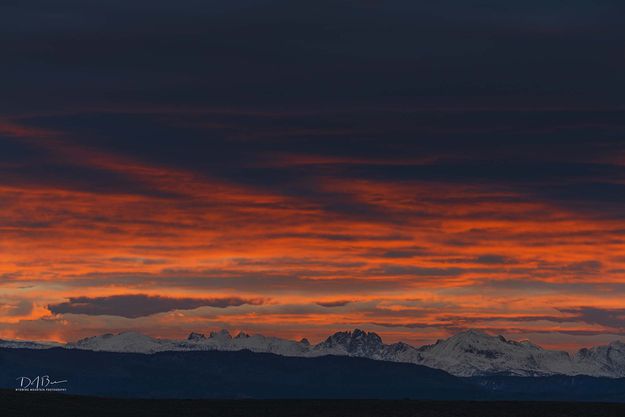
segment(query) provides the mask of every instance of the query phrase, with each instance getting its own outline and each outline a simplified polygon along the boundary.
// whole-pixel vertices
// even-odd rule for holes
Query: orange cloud
[[[588,216],[536,199],[507,187],[425,181],[351,180],[328,177],[319,178],[315,188],[333,203],[309,195],[296,196],[214,178],[188,170],[162,166],[69,143],[61,139],[45,144],[61,161],[114,173],[143,187],[145,192],[92,190],[42,183],[0,182],[0,286],[10,298],[0,310],[0,336],[41,336],[65,339],[107,327],[106,322],[80,317],[76,311],[51,311],[44,306],[64,303],[68,299],[102,299],[140,293],[155,297],[213,299],[234,295],[243,299],[271,299],[271,303],[254,303],[225,312],[174,312],[139,321],[115,321],[116,328],[135,327],[166,336],[176,332],[169,321],[173,313],[182,327],[226,325],[236,328],[271,329],[281,335],[294,335],[306,328],[315,336],[333,329],[370,324],[389,337],[417,340],[441,337],[462,326],[515,329],[520,333],[622,331],[606,322],[551,322],[544,317],[564,317],[566,309],[619,306],[625,286],[624,243],[620,221]],[[1,128],[16,137],[46,134],[9,124]],[[303,157],[296,164],[318,163],[317,156]],[[17,316],[16,305],[33,307]],[[341,210],[342,204],[356,210]]]

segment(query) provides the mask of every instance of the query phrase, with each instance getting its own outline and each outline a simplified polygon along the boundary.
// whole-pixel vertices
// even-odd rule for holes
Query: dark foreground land
[[[497,376],[466,378],[455,377],[443,371],[418,365],[340,356],[326,356],[315,358],[288,357],[247,351],[227,352],[214,351],[196,352],[162,352],[148,355],[142,354],[85,351],[73,349],[0,349],[0,389],[14,389],[20,386],[20,377],[34,378],[45,375],[56,381],[67,381],[55,387],[65,389],[67,394],[109,398],[196,399],[212,400],[243,399],[269,400],[274,399],[363,399],[469,401],[548,401],[625,402],[625,378],[617,379],[577,376],[525,377]]]
[[[605,403],[519,402],[428,401],[394,400],[172,400],[116,399],[15,391],[0,391],[0,406],[1,414],[8,417],[37,416],[53,417],[62,416],[115,417],[119,416],[182,417],[190,416],[215,417],[343,417],[347,416],[370,417],[563,417],[625,417],[625,404]]]

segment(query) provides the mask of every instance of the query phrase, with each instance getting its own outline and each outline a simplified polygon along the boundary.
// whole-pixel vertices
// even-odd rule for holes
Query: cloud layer
[[[474,5],[467,1],[316,2],[313,7],[288,1],[200,2],[92,2],[31,0],[0,5],[1,43],[4,64],[0,72],[0,265],[0,337],[68,339],[130,328],[163,337],[204,327],[229,327],[295,337],[315,337],[352,326],[376,328],[388,339],[428,343],[461,328],[476,327],[531,337],[547,346],[589,345],[585,338],[613,338],[623,333],[621,308],[625,289],[625,117],[622,100],[625,95],[623,1],[561,3],[546,0]]]
[[[151,296],[140,294],[121,295],[102,297],[70,297],[69,301],[57,304],[52,304],[47,307],[53,314],[81,314],[98,316],[103,315],[119,316],[129,318],[136,318],[176,310],[191,310],[203,307],[225,308],[247,304],[252,305],[263,305],[263,299],[243,299],[238,297],[216,298],[177,298],[158,296]]]

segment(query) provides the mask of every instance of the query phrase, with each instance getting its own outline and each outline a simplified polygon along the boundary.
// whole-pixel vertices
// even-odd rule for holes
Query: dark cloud
[[[464,315],[443,315],[436,317],[436,324],[420,323],[375,323],[385,327],[393,327],[416,328],[437,326],[443,328],[454,329],[471,328],[491,322],[498,322],[502,321],[522,323],[545,321],[556,323],[583,323],[602,326],[608,328],[608,332],[612,334],[618,334],[625,331],[625,309],[606,309],[594,307],[577,307],[573,308],[560,308],[556,309],[563,315],[523,315],[477,316],[473,317]],[[580,329],[559,329],[555,331],[551,330],[548,332],[557,332],[571,334],[597,334],[606,333],[606,330],[600,329],[594,330]],[[540,332],[540,329],[533,329],[534,332]]]
[[[199,291],[234,291],[242,289],[259,292],[270,291],[274,293],[291,293],[340,294],[345,297],[355,294],[368,294],[374,291],[388,291],[411,287],[414,283],[405,277],[400,280],[386,279],[376,280],[346,276],[339,279],[331,279],[336,276],[336,271],[323,273],[311,270],[282,274],[270,271],[262,272],[245,272],[222,269],[201,270],[185,269],[166,269],[160,274],[138,273],[109,273],[103,274],[93,273],[72,277],[65,282],[73,287],[85,287],[122,286],[140,291],[160,286],[197,289]]]
[[[264,299],[246,299],[238,297],[206,298],[177,298],[136,294],[134,295],[122,295],[102,297],[70,297],[68,302],[48,305],[48,309],[54,314],[110,315],[131,318],[136,318],[176,310],[190,310],[202,307],[209,307],[224,308],[248,304],[253,305],[260,305],[264,303]]]
[[[608,309],[593,307],[578,307],[576,308],[565,308],[559,309],[560,312],[572,315],[575,320],[591,324],[595,324],[611,328],[625,330],[625,309]]]
[[[407,248],[405,249],[399,249],[387,251],[381,254],[381,258],[396,259],[412,258],[425,255],[429,253],[428,249],[422,248]]]
[[[593,260],[594,261],[586,261],[573,263],[566,265],[562,267],[562,271],[576,274],[596,274],[600,272],[602,267],[601,262]]]
[[[475,258],[473,262],[480,264],[484,264],[495,265],[512,263],[515,261],[508,257],[500,255],[495,255],[492,254],[488,255],[482,255]]]
[[[339,300],[335,301],[320,301],[315,303],[320,306],[329,308],[338,307],[342,307],[352,302],[351,300]]]
[[[407,323],[403,324],[383,322],[369,323],[380,327],[393,328],[422,329],[432,328],[443,329],[450,335],[471,329],[483,331],[487,333],[494,334],[552,334],[559,335],[582,336],[614,335],[621,336],[625,335],[623,331],[607,331],[602,329],[596,330],[555,329],[539,329],[532,327],[528,328],[518,327],[491,327],[493,326],[484,327],[472,325],[464,325],[432,323]]]
[[[601,280],[570,282],[558,282],[533,279],[529,277],[522,279],[511,278],[505,279],[483,279],[471,284],[474,285],[482,291],[499,290],[506,292],[510,290],[518,292],[536,292],[570,294],[586,294],[593,293],[604,290],[619,295],[625,294],[625,283],[612,282]],[[526,274],[532,272],[529,269],[524,271]]]
[[[372,241],[392,242],[399,241],[410,241],[412,240],[411,236],[398,234],[390,235],[384,235],[380,236],[376,235],[341,234],[326,234],[304,233],[299,234],[295,233],[291,233],[287,234],[271,234],[266,237],[275,239],[286,238],[297,238],[309,240],[318,240],[341,241],[345,242],[369,240]]]
[[[1,45],[7,65],[3,66],[4,96],[14,99],[7,111],[36,105],[54,108],[88,102],[170,102],[202,104],[264,103],[272,105],[330,102],[439,102],[530,101],[534,99],[564,103],[620,103],[623,64],[618,53],[624,33],[618,17],[624,12],[622,3],[611,1],[596,3],[531,2],[530,7],[513,2],[472,2],[449,0],[434,3],[403,0],[378,3],[324,0],[312,3],[294,3],[289,1],[246,0],[231,6],[191,0],[179,3],[136,1],[132,6],[118,2],[98,2],[62,1],[52,10],[43,0],[5,1],[0,12],[3,34]]]
[[[620,217],[625,207],[622,181],[625,177],[625,166],[614,163],[614,155],[625,151],[625,143],[616,139],[625,132],[623,111],[500,111],[477,109],[465,113],[422,109],[376,111],[348,108],[341,111],[298,113],[257,114],[252,110],[231,114],[208,110],[181,114],[169,108],[145,113],[93,111],[22,119],[21,123],[49,130],[64,132],[69,143],[107,152],[113,152],[160,166],[189,170],[200,178],[219,178],[299,198],[326,211],[364,219],[401,223],[405,217],[357,199],[347,189],[343,192],[322,191],[319,187],[319,179],[370,180],[397,182],[430,181],[458,184],[479,182],[516,191],[520,195],[501,197],[501,201],[536,199],[597,215]],[[23,161],[19,166],[0,164],[0,172],[5,182],[70,187],[88,191],[138,194],[172,199],[180,196],[149,185],[130,175],[83,164],[80,158],[68,160],[29,146],[4,145],[0,138],[0,150],[7,147],[6,159]],[[350,241],[360,237],[344,233],[309,235],[331,241]],[[311,155],[321,158],[319,163],[289,164],[289,159]],[[431,194],[428,199],[442,206],[456,204],[453,199]],[[372,240],[408,240],[404,235],[371,236]],[[510,123],[507,130],[482,133],[473,131]],[[295,138],[287,132],[297,128],[310,130],[301,138]],[[297,234],[274,233],[273,238],[298,238]],[[476,219],[493,217],[493,212],[470,214]],[[470,205],[481,201],[465,195],[463,202]],[[447,125],[456,126],[455,132],[436,131]],[[422,124],[430,124],[435,133],[423,130]],[[413,217],[435,215],[411,211]],[[285,162],[277,163],[275,155],[284,155]],[[367,134],[352,131],[354,125]],[[203,140],[209,134],[212,141]]]
[[[163,259],[140,258],[122,257],[115,257],[108,260],[115,263],[135,264],[148,265],[158,265],[167,263],[167,261]]]
[[[392,265],[388,264],[381,267],[369,270],[368,272],[373,275],[404,275],[442,277],[452,277],[459,276],[470,271],[467,269],[453,267],[447,268],[422,267],[414,266]]]
[[[445,328],[445,326],[440,324],[430,323],[397,323],[375,322],[370,323],[376,326],[392,328],[407,328],[411,329],[432,328],[432,327],[439,328]]]
[[[358,179],[504,183],[539,198],[585,209],[598,203],[613,215],[622,212],[624,167],[605,160],[624,148],[621,138],[625,128],[621,100],[625,87],[625,64],[620,57],[625,31],[617,18],[625,9],[619,2],[565,6],[557,2],[535,2],[523,7],[510,1],[491,4],[448,0],[438,3],[399,1],[373,3],[322,1],[320,5],[297,4],[288,1],[246,0],[237,5],[208,4],[193,0],[174,6],[165,2],[106,2],[97,4],[66,0],[52,9],[42,0],[3,3],[0,9],[3,34],[0,44],[6,64],[0,71],[0,85],[10,107],[0,108],[0,119],[22,109],[18,122],[30,127],[31,136],[43,132],[62,132],[75,143],[157,164],[167,165],[310,199],[329,211],[391,220],[388,214],[339,193],[320,192],[318,177]],[[79,164],[80,160],[60,161],[45,150],[0,138],[0,160],[27,162],[20,167],[0,168],[3,181],[71,186],[87,190],[170,196],[122,174]],[[305,165],[275,164],[275,155],[311,155],[331,157],[329,161]],[[348,241],[354,237],[341,233],[320,235],[320,239]]]

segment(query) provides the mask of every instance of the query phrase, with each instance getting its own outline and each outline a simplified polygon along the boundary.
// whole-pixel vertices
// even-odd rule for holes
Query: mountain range
[[[315,357],[297,357],[253,352],[249,350],[227,351],[209,350],[163,351],[150,354],[98,351],[57,347],[38,349],[0,347],[0,390],[10,390],[30,399],[33,393],[23,394],[23,390],[50,390],[64,394],[115,398],[240,399],[391,399],[454,400],[563,401],[625,402],[625,378],[601,378],[589,376],[570,376],[562,375],[526,377],[497,375],[493,376],[458,377],[441,370],[420,365],[339,355],[326,355]],[[183,409],[172,407],[170,413],[184,415]],[[521,415],[538,415],[520,407]],[[41,412],[45,414],[48,408],[42,408]],[[136,415],[145,414],[141,409]],[[345,415],[337,411],[334,415]]]
[[[99,335],[64,344],[0,340],[0,348],[42,349],[59,348],[109,352],[151,354],[159,352],[198,351],[238,351],[247,350],[258,353],[270,353],[282,356],[311,358],[329,355],[355,357],[391,362],[409,363],[442,370],[456,376],[465,377],[490,376],[512,376],[535,377],[558,375],[583,375],[597,377],[620,378],[625,376],[625,344],[615,341],[608,345],[582,349],[573,355],[563,351],[547,350],[528,341],[515,341],[474,330],[465,331],[430,345],[417,347],[401,342],[386,345],[376,333],[356,329],[352,331],[337,332],[318,344],[312,344],[306,339],[297,341],[241,332],[233,337],[227,329],[206,334],[192,332],[185,340],[157,339],[135,332]]]

